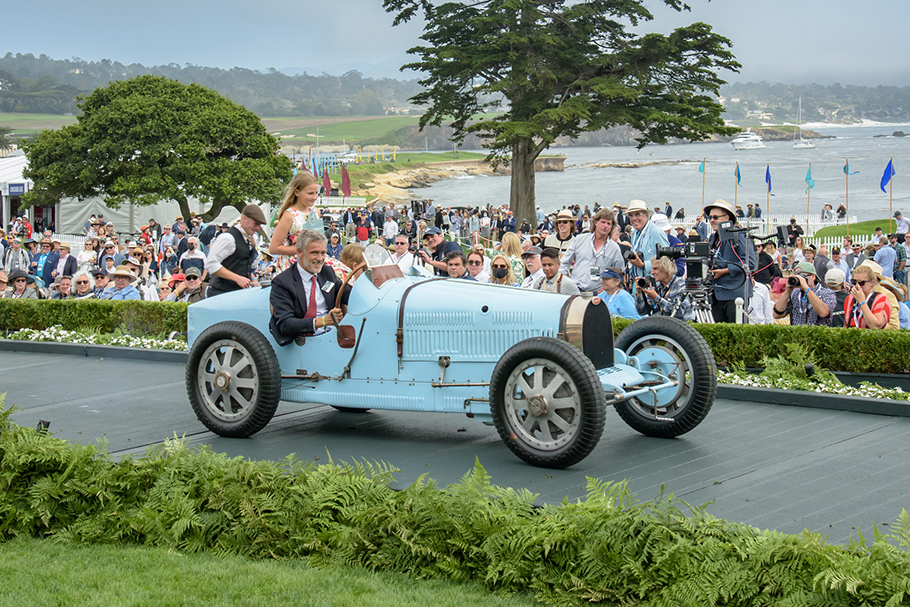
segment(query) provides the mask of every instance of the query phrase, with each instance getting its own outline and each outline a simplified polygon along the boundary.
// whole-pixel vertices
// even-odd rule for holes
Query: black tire
[[[226,437],[249,437],[265,427],[276,411],[280,399],[281,376],[277,358],[268,340],[256,329],[244,323],[229,321],[215,324],[203,331],[194,343],[189,353],[186,375],[186,383],[189,400],[199,420],[214,433]]]
[[[349,413],[360,414],[368,412],[371,409],[367,408],[358,408],[330,405],[330,406],[339,411],[345,413]]]
[[[714,401],[717,387],[717,371],[713,354],[702,336],[691,326],[677,319],[663,316],[653,316],[635,322],[622,331],[613,346],[639,358],[642,369],[646,370],[652,365],[658,365],[658,371],[679,381],[678,387],[662,390],[660,400],[655,402],[654,397],[633,398],[614,406],[621,417],[630,427],[650,437],[670,438],[685,434],[700,424],[707,415]],[[674,364],[667,364],[668,358]]]
[[[502,440],[518,457],[535,466],[551,468],[564,468],[580,462],[597,446],[605,424],[605,397],[602,385],[590,360],[577,348],[563,341],[546,337],[538,337],[522,341],[512,347],[501,357],[493,371],[490,386],[490,402],[493,421]]]

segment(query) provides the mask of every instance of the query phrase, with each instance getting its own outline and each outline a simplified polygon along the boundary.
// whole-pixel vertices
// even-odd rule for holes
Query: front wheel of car
[[[248,437],[265,427],[274,415],[280,399],[281,377],[277,358],[269,342],[258,330],[244,323],[229,321],[215,324],[203,331],[195,341],[189,353],[186,375],[187,392],[194,411],[201,422],[214,433],[227,437]]]
[[[505,444],[520,458],[533,465],[551,468],[564,468],[580,462],[596,447],[605,425],[605,397],[602,385],[591,362],[580,350],[562,340],[541,337],[524,340],[513,346],[501,357],[493,371],[490,387],[491,412],[495,426]]]
[[[716,395],[717,373],[714,357],[704,338],[691,326],[677,319],[663,316],[653,316],[634,322],[622,331],[615,341],[615,347],[638,359],[642,370],[655,372],[677,382],[675,386],[630,399],[614,406],[619,415],[630,427],[647,436],[665,438],[676,437],[692,430],[704,420],[712,406]]]

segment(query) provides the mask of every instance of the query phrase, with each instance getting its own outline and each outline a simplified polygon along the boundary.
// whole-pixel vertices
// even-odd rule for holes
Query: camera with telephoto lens
[[[657,246],[656,251],[656,257],[665,256],[674,260],[684,257],[686,268],[686,288],[691,289],[701,287],[708,279],[708,271],[712,265],[710,245],[706,242],[687,242],[681,247],[669,247]]]
[[[787,282],[788,286],[795,288],[800,286],[800,284],[799,279],[795,276],[791,276],[787,278]]]
[[[653,277],[641,277],[637,279],[637,284],[639,288],[653,288],[655,283]]]

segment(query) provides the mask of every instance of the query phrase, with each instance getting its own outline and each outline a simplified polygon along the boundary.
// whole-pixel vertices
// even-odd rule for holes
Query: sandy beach
[[[399,203],[422,197],[415,194],[411,188],[422,188],[439,181],[455,178],[464,178],[482,175],[486,176],[507,174],[507,169],[500,168],[495,170],[483,160],[463,160],[446,162],[428,163],[421,167],[382,174],[374,175],[372,181],[364,183],[362,188],[352,191],[353,196],[376,196],[378,200],[384,203],[392,202]]]

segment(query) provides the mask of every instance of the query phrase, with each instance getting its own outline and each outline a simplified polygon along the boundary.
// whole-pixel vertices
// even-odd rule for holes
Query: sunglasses
[[[491,267],[495,269],[508,269],[508,266],[506,265],[492,265]]]
[[[27,281],[28,280],[24,278],[14,279],[14,283],[26,283]]]
[[[483,265],[483,261],[478,261],[474,260],[472,261],[468,261],[468,264],[474,266],[478,266]]]
[[[200,277],[190,276],[185,278],[186,281],[191,281],[200,280]]]
[[[712,220],[717,220],[724,219],[728,216],[724,215],[712,215],[714,214],[707,216]]]
[[[89,284],[89,282],[85,280],[81,281],[76,281],[75,285],[80,285]]]
[[[865,286],[868,283],[872,281],[859,280],[855,280],[857,281],[854,281],[854,284],[858,285],[861,287]]]

